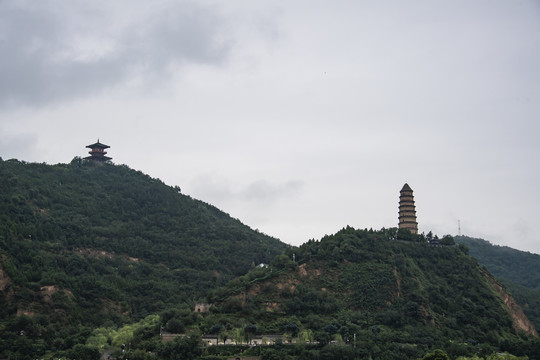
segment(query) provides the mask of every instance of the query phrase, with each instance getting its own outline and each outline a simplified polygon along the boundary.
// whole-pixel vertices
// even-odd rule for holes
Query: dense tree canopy
[[[254,264],[267,263],[286,248],[284,243],[251,229],[211,205],[179,193],[179,189],[124,166],[108,164],[99,165],[74,159],[71,164],[48,165],[22,162],[16,160],[0,161],[0,284],[0,358],[15,357],[24,358],[26,353],[39,355],[46,349],[68,350],[74,345],[72,339],[82,326],[121,325],[184,303],[192,305],[209,290],[247,272]],[[182,327],[174,318],[168,326],[176,331]],[[14,335],[24,329],[24,338]],[[15,317],[26,313],[29,317]]]
[[[295,249],[290,249],[275,259],[270,268],[253,270],[213,293],[214,313],[206,316],[216,322],[230,315],[228,322],[235,323],[236,314],[241,314],[241,319],[256,324],[259,333],[283,333],[286,340],[297,325],[297,336],[305,342],[314,341],[320,345],[350,344],[354,342],[363,349],[364,355],[354,352],[355,358],[385,358],[416,359],[429,353],[432,348],[445,349],[430,353],[434,358],[447,354],[452,357],[490,354],[501,348],[520,355],[519,345],[525,336],[514,329],[511,314],[492,285],[497,281],[471,258],[463,246],[455,246],[452,236],[443,236],[444,241],[431,245],[423,235],[396,237],[397,229],[361,230],[346,227],[334,235],[326,236],[319,241],[312,240]],[[538,340],[530,339],[527,346],[538,346]],[[522,350],[521,354],[532,355],[534,351]]]
[[[476,248],[448,235],[439,240],[435,234],[417,235],[398,229],[360,230],[347,227],[335,234],[293,248],[251,229],[212,206],[180,193],[179,186],[169,186],[127,167],[74,160],[71,164],[49,165],[0,160],[0,334],[0,358],[32,359],[39,358],[94,359],[105,352],[113,357],[136,360],[189,359],[221,359],[240,354],[268,359],[414,359],[429,358],[492,359],[502,350],[540,360],[540,341],[515,330],[508,310],[491,284],[497,281],[467,253],[476,254]],[[538,309],[537,282],[538,258],[512,261],[522,263],[511,274],[505,258],[483,260],[477,259],[505,281],[516,297],[529,305],[528,312]],[[282,342],[272,347],[250,347],[244,344],[263,334],[282,334]],[[203,334],[213,335],[219,343],[233,342],[239,344],[201,348]],[[211,302],[210,312],[199,313],[193,311],[194,302]],[[169,342],[163,342],[160,334],[186,333]],[[268,267],[255,267],[260,263],[272,264]],[[517,255],[506,250],[506,258]],[[509,282],[520,278],[520,286]]]
[[[467,237],[468,236],[459,236],[455,238],[457,243],[467,246],[469,250],[470,255],[476,258],[481,265],[483,265],[506,286],[518,303],[523,309],[528,318],[532,321],[536,328],[540,330],[540,255],[522,251],[503,246],[497,246],[492,244],[485,240]]]

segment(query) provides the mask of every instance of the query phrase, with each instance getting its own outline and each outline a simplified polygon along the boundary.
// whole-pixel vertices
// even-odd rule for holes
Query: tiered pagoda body
[[[418,234],[418,225],[416,215],[415,205],[414,200],[413,191],[407,183],[403,187],[400,192],[399,209],[399,229],[409,229],[412,234]]]
[[[111,147],[110,146],[100,143],[98,138],[98,140],[96,143],[86,146],[86,148],[90,148],[92,150],[90,151],[89,152],[90,156],[83,158],[86,160],[91,160],[99,162],[105,162],[110,160],[113,158],[105,156],[108,153],[104,150]]]

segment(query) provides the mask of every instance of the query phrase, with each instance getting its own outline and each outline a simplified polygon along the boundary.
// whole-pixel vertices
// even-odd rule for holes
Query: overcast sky
[[[87,156],[85,146],[98,140],[108,145],[114,163],[127,165],[171,185],[179,185],[184,193],[214,205],[253,228],[295,245],[333,233],[345,226],[377,229],[397,226],[399,191],[406,181],[414,191],[420,232],[458,235],[458,219],[463,234],[540,254],[540,233],[535,229],[540,219],[540,6],[539,0],[309,1],[274,0],[166,1],[0,0],[0,156],[33,162],[68,163],[76,156]]]

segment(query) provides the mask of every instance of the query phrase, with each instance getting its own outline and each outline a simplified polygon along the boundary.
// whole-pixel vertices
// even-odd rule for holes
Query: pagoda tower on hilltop
[[[86,160],[91,160],[95,161],[100,162],[102,163],[112,159],[111,157],[104,156],[108,153],[104,150],[111,147],[110,146],[100,143],[98,138],[98,140],[96,143],[86,146],[86,148],[90,148],[92,150],[90,151],[89,152],[90,156],[83,158]]]
[[[400,192],[399,207],[399,229],[409,229],[412,234],[418,234],[418,225],[416,215],[415,205],[414,200],[413,191],[409,185],[406,182]]]

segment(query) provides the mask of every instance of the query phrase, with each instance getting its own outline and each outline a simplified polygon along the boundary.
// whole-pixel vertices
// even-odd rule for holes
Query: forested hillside
[[[192,305],[209,290],[247,272],[254,264],[267,263],[287,247],[280,241],[255,231],[210,205],[182,194],[178,187],[174,188],[129,167],[109,164],[100,165],[75,159],[69,164],[48,165],[9,160],[0,163],[0,358],[8,358],[6,352],[16,339],[35,349],[68,349],[89,334],[90,328],[107,324],[118,326],[182,304]],[[15,337],[23,331],[24,337]]]
[[[540,291],[540,255],[528,252],[521,251],[505,246],[496,246],[485,240],[463,236],[456,236],[454,241],[466,245],[469,249],[471,255],[476,258],[479,262],[487,267],[492,274],[499,278],[508,280],[521,285],[530,289]]]
[[[417,359],[434,348],[444,349],[453,358],[477,354],[484,356],[496,351],[510,351],[516,354],[533,354],[540,349],[540,343],[531,336],[528,341],[526,333],[535,334],[531,326],[522,327],[526,319],[495,279],[467,254],[467,248],[463,246],[430,246],[423,236],[411,236],[409,241],[395,240],[396,229],[370,230],[357,230],[349,227],[318,241],[310,241],[278,258],[271,268],[254,270],[213,293],[209,299],[215,304],[214,311],[205,321],[208,327],[223,324],[222,331],[226,331],[225,324],[238,324],[239,313],[245,324],[253,324],[259,333],[293,332],[303,339],[318,342],[319,348],[305,351],[322,351],[320,345],[332,341],[351,344],[355,338],[357,349],[348,348],[346,358]]]
[[[259,355],[261,359],[418,359],[439,347],[454,359],[460,356],[486,356],[502,350],[540,360],[540,344],[525,316],[497,280],[468,255],[469,249],[446,235],[437,246],[430,246],[427,237],[393,229],[359,230],[348,227],[330,236],[293,248],[251,229],[211,205],[182,194],[179,187],[172,187],[126,166],[86,162],[76,158],[69,164],[47,165],[0,159],[0,358],[94,360],[106,351],[119,358],[137,360],[224,359],[233,354]],[[265,334],[282,335],[285,342],[297,339],[296,345],[265,347],[238,346],[201,348],[201,336],[205,334],[240,342]],[[523,276],[523,287],[512,286],[512,292],[527,306],[534,303],[534,270]],[[166,344],[160,336],[162,331],[188,334]],[[192,306],[198,301],[211,303],[210,312],[195,313]],[[520,261],[529,267],[536,262]],[[255,266],[266,262],[270,267]],[[501,268],[502,259],[494,262]],[[475,247],[468,245],[475,256]]]
[[[522,251],[503,246],[496,246],[485,240],[463,236],[458,236],[454,238],[457,243],[466,245],[470,251],[470,255],[476,258],[480,264],[485,266],[493,275],[500,280],[512,294],[527,316],[534,324],[537,329],[540,329],[540,255]]]

